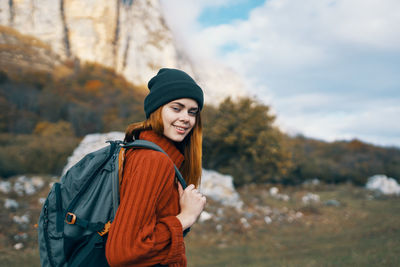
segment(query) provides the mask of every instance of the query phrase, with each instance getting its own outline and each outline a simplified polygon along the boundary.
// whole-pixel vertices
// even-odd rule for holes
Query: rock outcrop
[[[61,60],[59,56],[53,52],[50,46],[39,39],[19,33],[18,31],[9,27],[1,26],[0,24],[0,69],[6,69],[8,73],[15,73],[20,74],[21,70],[28,71],[43,71],[50,72],[57,66],[61,64]]]
[[[374,175],[369,178],[367,183],[366,186],[367,189],[372,190],[384,195],[399,195],[400,197],[400,186],[394,178],[387,177],[386,175]]]
[[[154,73],[154,69],[164,66],[179,66],[172,35],[165,24],[158,0],[136,1],[122,0],[99,0],[91,1],[69,0],[43,0],[39,1],[27,0],[1,1],[0,12],[0,23],[18,30],[22,33],[34,36],[51,45],[53,51],[64,59],[74,57],[78,58],[83,61],[97,62],[105,66],[113,68],[135,84],[143,84]]]
[[[244,84],[236,74],[225,67],[221,66],[216,70],[210,66],[198,66],[196,71],[194,65],[189,56],[175,44],[174,38],[165,21],[159,0],[92,0],[88,1],[74,0],[12,0],[8,1],[0,1],[0,24],[17,30],[22,34],[34,36],[50,46],[54,52],[63,60],[68,59],[78,60],[82,62],[95,62],[114,69],[135,85],[144,85],[155,73],[160,67],[171,67],[183,69],[193,76],[203,85],[207,103],[216,103],[229,95],[234,97],[245,94]]]

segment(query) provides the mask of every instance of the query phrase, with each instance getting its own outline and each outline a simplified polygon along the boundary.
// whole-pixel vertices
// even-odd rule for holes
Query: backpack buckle
[[[70,212],[69,212],[66,214],[65,221],[67,224],[75,224],[76,220],[76,215]]]
[[[108,233],[111,226],[111,222],[109,220],[104,226],[103,230],[98,232],[99,235],[102,236],[103,236]]]

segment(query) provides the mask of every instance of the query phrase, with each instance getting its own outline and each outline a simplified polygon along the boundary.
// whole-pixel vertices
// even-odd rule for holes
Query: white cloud
[[[196,37],[196,43],[201,44],[218,55],[218,49],[227,44],[235,43],[239,47],[238,51],[234,51],[221,59],[229,59],[231,63],[238,65],[243,58],[249,60],[249,65],[256,66],[263,62],[274,68],[281,67],[286,69],[317,64],[329,60],[335,60],[341,55],[342,49],[352,49],[359,47],[366,49],[391,49],[400,51],[400,17],[398,12],[400,8],[400,1],[394,0],[343,0],[339,1],[325,0],[307,0],[299,1],[277,0],[269,0],[261,7],[254,9],[248,21],[237,21],[229,25],[221,25],[204,29]]]
[[[390,100],[371,99],[366,102],[360,103],[350,101],[350,105],[346,105],[339,96],[333,96],[306,94],[292,97],[279,102],[278,109],[285,112],[278,112],[278,117],[277,124],[286,132],[290,134],[296,134],[301,133],[307,136],[331,141],[357,138],[372,143],[380,145],[400,145],[400,124],[396,123],[400,114],[399,98]],[[327,106],[329,110],[323,108]]]
[[[395,144],[400,147],[400,131],[396,120],[400,115],[397,101],[386,101],[390,97],[400,100],[400,81],[398,63],[400,59],[400,0],[268,0],[261,6],[252,10],[248,20],[236,20],[228,24],[202,28],[196,20],[204,8],[214,5],[227,5],[228,1],[197,1],[193,0],[177,1],[169,6],[171,27],[182,33],[189,52],[196,59],[218,58],[222,62],[239,72],[252,86],[251,91],[272,106],[278,117],[278,123],[289,131],[299,131],[309,136],[330,140],[356,137],[379,144]]]
[[[163,12],[169,26],[174,33],[176,38],[179,39],[176,41],[185,43],[186,47],[189,47],[193,45],[193,39],[201,29],[201,24],[200,26],[197,20],[203,10],[208,7],[212,7],[225,6],[230,4],[234,4],[243,0],[204,0],[200,1],[194,0],[189,0],[185,1],[179,0],[160,0],[162,7],[164,12]],[[197,55],[198,53],[196,50],[195,52]]]

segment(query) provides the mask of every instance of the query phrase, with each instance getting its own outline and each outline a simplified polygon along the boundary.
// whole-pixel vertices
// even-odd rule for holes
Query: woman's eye
[[[196,116],[197,115],[197,111],[189,111],[189,115]]]
[[[180,111],[180,108],[176,107],[170,107],[175,111]]]

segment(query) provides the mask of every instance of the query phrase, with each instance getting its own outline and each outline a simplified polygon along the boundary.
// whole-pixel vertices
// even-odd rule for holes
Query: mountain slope
[[[68,0],[44,0],[38,1],[21,0],[17,1],[0,1],[0,24],[13,28],[24,34],[34,36],[50,46],[53,51],[62,59],[78,59],[83,62],[95,62],[113,69],[135,85],[144,85],[156,72],[160,67],[170,67],[181,68],[198,79],[203,85],[206,95],[206,101],[212,103],[218,102],[228,95],[235,96],[245,94],[243,83],[237,75],[222,65],[217,67],[212,64],[208,66],[198,66],[193,63],[187,52],[177,48],[174,37],[165,22],[159,0],[113,0],[94,0],[90,1]]]

